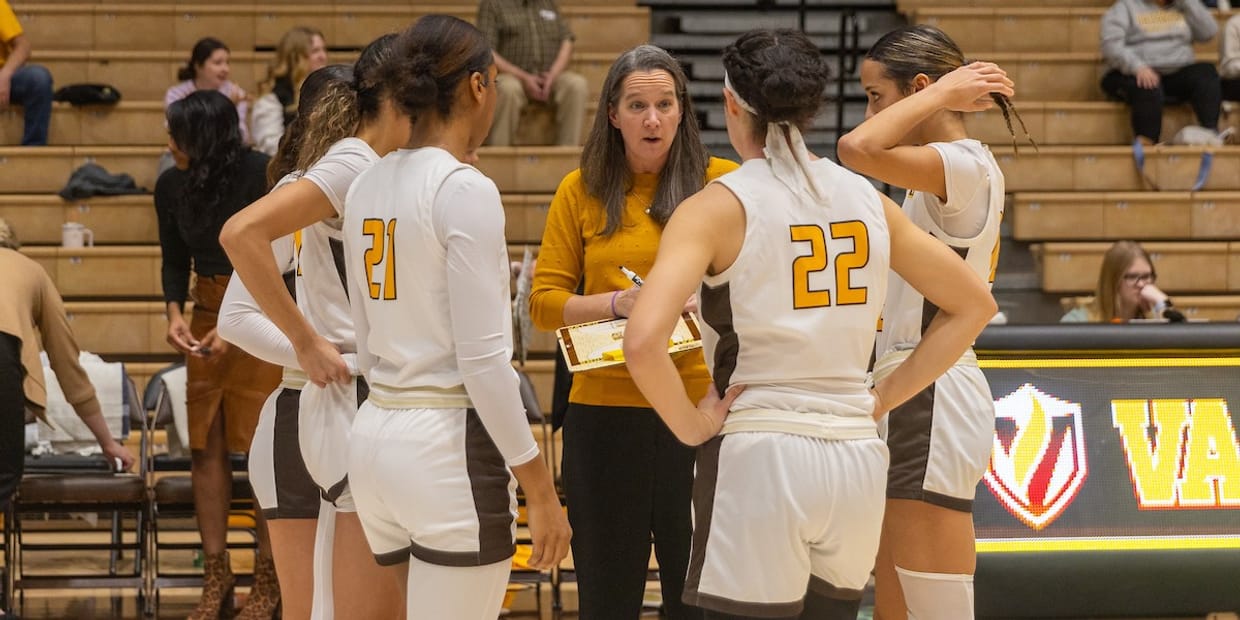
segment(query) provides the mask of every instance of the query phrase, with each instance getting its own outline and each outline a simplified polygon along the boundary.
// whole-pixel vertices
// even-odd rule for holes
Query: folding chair
[[[144,463],[138,462],[138,473],[115,473],[111,462],[102,455],[53,454],[26,458],[25,474],[5,518],[5,547],[8,593],[23,607],[26,590],[89,588],[132,589],[136,591],[140,608],[145,610],[149,597],[146,579],[146,524],[150,515]],[[91,553],[108,552],[107,569],[102,572],[37,572],[29,567],[30,557],[65,551]],[[149,439],[146,424],[146,416],[132,379],[126,374],[123,379],[123,399],[129,426],[140,433],[140,449],[145,450]],[[107,541],[98,541],[99,529],[79,522],[71,514],[108,514],[109,524]],[[127,551],[132,556],[132,564],[127,566],[123,559]],[[121,599],[113,596],[113,604],[119,614]],[[126,516],[132,516],[132,528],[126,527]]]
[[[156,452],[152,441],[143,456],[152,494],[149,545],[150,566],[149,579],[157,610],[161,588],[169,587],[201,587],[203,583],[202,573],[195,571],[173,570],[164,566],[161,555],[165,552],[201,550],[201,541],[196,539],[190,542],[170,540],[164,534],[175,532],[197,532],[193,522],[195,517],[188,447],[182,453]],[[147,387],[145,401],[150,410],[150,425],[153,431],[163,431],[168,438],[167,445],[177,445],[174,417],[174,394],[184,394],[184,363],[175,363],[161,370],[152,377]],[[229,532],[243,532],[248,538],[239,541],[230,536],[226,547],[230,550],[244,549],[253,551],[257,549],[257,532],[253,514],[254,508],[252,491],[246,474],[247,462],[244,454],[233,454],[231,459],[233,474],[229,526]],[[238,574],[235,579],[238,586],[252,586],[253,574]]]

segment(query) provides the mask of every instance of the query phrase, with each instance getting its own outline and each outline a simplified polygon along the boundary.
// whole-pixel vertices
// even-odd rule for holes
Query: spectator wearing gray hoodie
[[[1219,72],[1221,77],[1222,99],[1228,101],[1240,101],[1240,15],[1233,15],[1225,24],[1220,43],[1220,57]]]
[[[1221,99],[1219,76],[1212,63],[1197,62],[1192,45],[1196,41],[1207,41],[1216,35],[1218,28],[1214,18],[1200,0],[1117,0],[1104,14],[1101,24],[1101,52],[1110,69],[1102,79],[1101,88],[1111,97],[1128,103],[1131,107],[1131,122],[1135,136],[1144,143],[1158,143],[1160,136],[1164,100],[1169,97],[1191,103],[1200,126],[1217,131]]]

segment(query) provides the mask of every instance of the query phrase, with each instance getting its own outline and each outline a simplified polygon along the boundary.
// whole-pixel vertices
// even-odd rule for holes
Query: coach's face
[[[617,102],[609,108],[609,120],[621,133],[630,169],[635,173],[659,173],[663,168],[678,130],[682,115],[673,77],[665,70],[635,71],[624,79]]]

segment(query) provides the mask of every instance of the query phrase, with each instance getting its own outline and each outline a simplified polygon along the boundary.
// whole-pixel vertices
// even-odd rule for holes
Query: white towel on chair
[[[56,453],[76,452],[98,446],[97,441],[93,434],[77,415],[71,404],[67,402],[54,372],[48,364],[44,355],[44,372],[47,389],[47,402],[46,415],[52,426],[41,424],[39,428],[39,440],[50,441]],[[124,372],[122,363],[106,363],[96,355],[84,352],[79,356],[79,362],[87,374],[96,392],[104,418],[113,437],[123,439],[124,397]]]
[[[187,375],[185,366],[181,366],[163,373],[159,377],[164,383],[168,402],[172,408],[173,422],[179,444],[184,449],[188,449],[189,443],[187,412]]]

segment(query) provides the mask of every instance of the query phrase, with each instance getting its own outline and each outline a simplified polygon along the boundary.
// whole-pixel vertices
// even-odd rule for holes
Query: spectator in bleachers
[[[28,411],[42,419],[47,402],[40,351],[45,350],[67,401],[94,435],[107,458],[118,460],[126,471],[132,466],[135,457],[114,438],[109,430],[90,379],[79,363],[79,349],[68,323],[61,298],[52,281],[42,266],[19,252],[20,243],[6,220],[0,219],[0,281],[4,281],[4,294],[0,296],[0,509],[5,507],[18,487],[23,473],[25,450],[25,425]]]
[[[190,59],[178,72],[178,83],[167,89],[165,97],[165,106],[166,110],[175,102],[198,90],[217,90],[229,98],[235,104],[242,141],[246,144],[251,144],[248,122],[249,95],[239,86],[229,80],[230,70],[230,49],[221,41],[213,37],[206,37],[196,42],[192,50]]]
[[[270,156],[274,156],[285,129],[296,115],[298,106],[298,93],[307,75],[327,65],[327,52],[324,37],[320,31],[307,27],[295,27],[284,34],[277,46],[275,61],[269,69],[267,77],[260,85],[260,92],[265,93],[256,100],[252,111],[251,126],[255,149]]]
[[[1231,17],[1225,24],[1220,43],[1220,60],[1219,71],[1221,79],[1221,95],[1223,100],[1227,101],[1240,102],[1240,14]]]
[[[500,75],[495,120],[487,143],[494,146],[511,146],[514,142],[522,109],[532,100],[554,105],[557,145],[576,146],[580,144],[588,87],[585,77],[567,69],[574,48],[574,36],[554,0],[481,0],[477,14],[477,27],[492,44]]]
[[[662,49],[644,44],[622,54],[608,71],[596,115],[581,157],[581,168],[565,176],[550,206],[531,292],[531,317],[537,328],[550,331],[566,325],[628,316],[641,289],[621,271],[620,265],[644,275],[653,265],[664,226],[680,202],[702,188],[705,183],[737,168],[734,162],[710,157],[702,142],[684,74],[678,62]],[[639,616],[653,538],[666,613],[671,619],[698,618],[701,612],[681,602],[688,562],[691,536],[690,505],[695,452],[678,441],[638,390],[624,365],[579,373],[574,378],[564,423],[563,479],[573,536],[572,545],[582,619],[630,619]],[[694,402],[705,396],[711,382],[700,350],[679,355],[675,362]],[[696,298],[685,300],[685,311],[696,311]]]
[[[23,106],[24,128],[21,144],[25,146],[47,145],[51,113],[53,76],[42,66],[28,63],[31,51],[31,45],[7,0],[0,0],[0,111],[12,104]]]
[[[280,382],[281,368],[257,359],[219,338],[216,328],[219,308],[233,268],[217,239],[227,218],[267,193],[266,168],[269,157],[243,146],[234,101],[210,88],[192,94],[168,106],[167,119],[176,167],[166,171],[157,180],[154,197],[162,254],[162,281],[169,325],[166,339],[176,350],[186,355],[188,416],[195,511],[204,554],[204,585],[201,599],[191,618],[197,620],[217,617],[230,610],[234,581],[225,544],[232,493],[231,452],[248,452],[263,402]],[[248,600],[265,608],[268,619],[280,597],[264,519],[258,511],[259,553],[255,563],[256,582]],[[189,296],[195,301],[191,321],[186,324],[184,304]],[[249,620],[264,617],[253,610],[245,614]],[[196,277],[190,292],[191,270]]]
[[[1173,321],[1184,321],[1183,315],[1174,310],[1170,298],[1155,285],[1157,275],[1150,256],[1138,242],[1125,240],[1115,242],[1104,255],[1094,297],[1087,303],[1071,310],[1061,318],[1061,322],[1100,322],[1123,323],[1136,319],[1166,318]]]
[[[1186,101],[1192,105],[1199,124],[1208,129],[1217,131],[1221,100],[1219,75],[1212,63],[1196,61],[1193,43],[1213,39],[1218,29],[1214,17],[1199,0],[1117,0],[1104,14],[1101,24],[1101,53],[1110,70],[1103,77],[1101,86],[1107,95],[1131,105],[1131,123],[1138,145],[1159,143],[1164,101],[1169,97]]]

